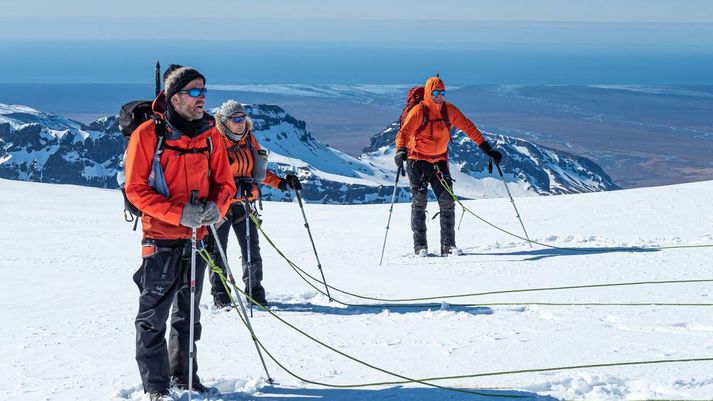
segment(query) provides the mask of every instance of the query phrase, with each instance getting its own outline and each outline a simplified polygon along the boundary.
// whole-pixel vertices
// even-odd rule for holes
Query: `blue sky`
[[[424,75],[439,71],[459,83],[575,84],[590,83],[683,84],[713,84],[713,0],[201,0],[123,0],[110,2],[97,0],[0,0],[0,54],[13,62],[0,64],[0,82],[146,82],[146,70],[156,59],[204,68],[214,83],[389,83],[420,82]]]
[[[662,22],[690,22],[713,23],[713,3],[709,0],[479,0],[261,0],[212,0],[206,1],[184,0],[156,1],[134,0],[123,0],[119,3],[91,0],[66,0],[53,2],[44,0],[4,0],[0,6],[0,14],[5,18],[103,17],[120,18],[135,18],[139,9],[144,16],[160,15],[164,18],[183,18],[189,16],[197,18],[217,18],[223,20],[259,18],[302,19],[437,19],[441,20],[552,21]]]
[[[166,1],[124,0],[118,3],[93,0],[66,0],[53,2],[45,0],[5,0],[0,3],[0,39],[123,39],[132,38],[226,40],[418,42],[467,43],[571,43],[681,44],[713,45],[713,0],[399,0],[211,0],[207,1],[181,0]]]

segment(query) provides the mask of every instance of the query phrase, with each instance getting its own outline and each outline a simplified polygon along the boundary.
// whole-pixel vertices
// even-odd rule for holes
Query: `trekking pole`
[[[236,294],[241,311],[245,317],[245,321],[264,369],[267,376],[267,381],[269,384],[273,384],[274,380],[270,375],[259,347],[251,324],[249,319],[240,294]],[[223,261],[229,281],[235,286],[237,286],[234,277],[230,268],[227,256],[218,236],[217,230],[214,224],[210,224],[210,229],[215,241],[215,245],[218,247],[220,255]],[[223,224],[228,224],[227,222]]]
[[[462,210],[461,216],[459,220],[458,228],[457,228],[459,231],[463,220],[463,218],[465,214],[465,210]]]
[[[307,230],[312,247],[317,261],[317,266],[319,271],[320,271],[329,301],[332,302],[332,300],[327,283],[325,278],[320,260],[314,243],[309,224],[308,223],[304,209],[300,191],[299,189],[295,188],[296,195],[303,218],[305,224],[304,225]]]
[[[398,185],[399,177],[401,175],[405,176],[404,168],[402,163],[398,168],[395,180],[390,209],[389,208],[389,213],[384,240],[381,253],[380,262],[379,266],[382,266],[383,259],[388,233],[389,228],[392,215],[393,207],[395,202]]]
[[[248,300],[250,307],[250,317],[253,317],[253,299],[252,268],[250,234],[250,224],[251,220],[249,215],[251,211],[247,195],[244,198],[245,219],[246,229],[246,247],[248,276],[248,292],[251,299]]]
[[[190,349],[189,354],[188,389],[188,397],[189,401],[192,401],[193,379],[194,344],[195,305],[196,277],[196,264],[197,242],[197,228],[193,227],[192,229],[191,244],[191,260],[190,283],[190,306],[191,304],[189,323],[189,345]],[[199,190],[191,190],[190,203],[196,205],[198,201]]]
[[[497,170],[504,184],[512,204],[515,210],[518,219],[522,227],[528,242],[531,249],[532,247],[532,243],[526,230],[515,203],[501,169],[498,163],[496,163]],[[492,158],[491,158],[489,163],[492,163]],[[490,166],[489,169],[493,169]]]

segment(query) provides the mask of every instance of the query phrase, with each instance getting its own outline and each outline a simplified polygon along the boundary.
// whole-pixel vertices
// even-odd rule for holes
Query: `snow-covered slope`
[[[118,162],[126,142],[119,132],[117,117],[109,116],[87,125],[20,106],[0,106],[0,177],[22,180],[85,185],[115,188]],[[367,153],[358,159],[324,145],[311,136],[304,121],[299,121],[276,105],[248,105],[247,109],[254,121],[256,135],[263,146],[271,150],[270,167],[279,174],[296,173],[304,183],[303,197],[309,202],[342,204],[381,203],[390,201],[394,183],[393,139],[399,126],[393,125],[374,137]],[[495,136],[495,142],[506,154],[505,172],[516,194],[553,194],[598,191],[618,188],[600,167],[588,160],[511,137]],[[500,180],[486,174],[486,158],[463,133],[456,133],[451,148],[452,171],[459,195],[470,198],[507,196]],[[264,200],[291,200],[293,195],[269,188],[264,188]],[[407,180],[402,178],[398,192],[398,201],[408,201]]]
[[[88,126],[62,117],[41,112],[25,106],[11,106],[0,104],[0,177],[22,180],[95,186],[115,188],[117,168],[126,141],[119,132],[116,118],[103,118]]]
[[[269,167],[279,175],[283,176],[289,173],[296,173],[304,184],[303,197],[311,202],[344,204],[351,203],[381,203],[388,199],[394,186],[389,189],[388,185],[393,182],[393,173],[386,169],[379,169],[368,163],[354,158],[344,153],[326,146],[314,139],[306,129],[306,123],[295,119],[278,106],[270,105],[248,105],[246,109],[254,122],[256,135],[262,146],[271,150]],[[292,200],[292,194],[264,187],[263,194],[265,200]]]
[[[433,304],[408,307],[347,307],[330,301],[300,280],[265,240],[261,239],[267,295],[279,316],[326,343],[377,366],[416,378],[462,375],[576,365],[706,357],[713,356],[713,317],[708,306],[581,306],[491,305],[501,302],[713,303],[711,282],[514,293],[465,298],[441,299],[439,295],[531,288],[640,281],[711,279],[712,248],[658,250],[616,249],[583,253],[529,246],[466,215],[457,237],[465,257],[415,259],[410,254],[409,204],[396,204],[383,267],[377,264],[389,205],[305,205],[305,209],[328,283],[362,295],[393,298],[437,296]],[[141,400],[140,380],[134,358],[134,322],[138,293],[131,276],[141,263],[139,233],[132,232],[116,210],[116,190],[0,180],[0,270],[2,277],[0,320],[3,325],[0,401]],[[468,390],[487,388],[494,397],[481,397],[409,384],[347,389],[326,388],[298,381],[268,359],[268,368],[278,385],[268,386],[251,340],[235,313],[212,309],[207,288],[201,304],[203,329],[198,352],[201,379],[224,392],[212,401],[299,399],[351,400],[502,400],[503,395],[520,395],[539,400],[563,399],[574,400],[709,399],[713,391],[713,362],[702,362],[578,369],[445,380],[437,384]],[[532,239],[561,246],[612,247],[713,243],[712,181],[675,186],[574,195],[516,198],[517,204]],[[306,379],[338,384],[390,381],[394,378],[355,363],[313,344],[263,311],[256,311],[252,322],[258,337],[280,362]],[[317,276],[316,264],[297,204],[284,202],[265,202],[264,230],[295,263]],[[466,205],[497,225],[519,234],[520,228],[508,199],[466,200]],[[232,266],[239,266],[238,246],[231,236],[229,254]],[[438,222],[429,222],[430,245],[437,244]],[[356,303],[365,302],[333,291],[335,298]],[[174,400],[187,400],[187,395],[173,390]],[[479,306],[454,306],[474,302]]]

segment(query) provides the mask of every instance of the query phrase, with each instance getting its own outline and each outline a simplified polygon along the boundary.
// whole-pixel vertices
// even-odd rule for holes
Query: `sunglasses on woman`
[[[446,95],[446,90],[433,90],[431,94],[434,97],[439,95],[444,96]]]
[[[191,97],[196,98],[200,97],[202,95],[206,95],[208,90],[207,88],[192,88],[194,89],[180,90],[177,92],[187,94]]]
[[[246,120],[246,116],[238,116],[240,117],[235,116],[233,117],[231,117],[232,122],[238,124],[243,122]]]

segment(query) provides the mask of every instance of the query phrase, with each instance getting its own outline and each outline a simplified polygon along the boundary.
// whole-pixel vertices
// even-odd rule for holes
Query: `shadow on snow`
[[[529,261],[540,260],[545,258],[561,256],[571,256],[616,253],[640,253],[657,252],[661,249],[653,248],[629,247],[614,247],[610,248],[587,248],[565,249],[548,248],[542,249],[507,252],[498,252],[466,253],[464,255],[475,256],[531,256],[522,260]]]
[[[432,312],[436,312],[442,310],[452,312],[463,312],[474,315],[488,315],[493,314],[493,310],[488,307],[472,306],[461,306],[439,303],[389,304],[391,303],[377,304],[370,304],[361,306],[353,305],[342,307],[319,305],[308,303],[292,303],[270,302],[270,309],[274,312],[308,312],[318,314],[345,315],[359,315],[380,314],[385,312],[401,314],[407,313]],[[257,312],[263,310],[255,309]]]
[[[464,401],[468,400],[477,401],[554,401],[558,399],[548,396],[541,396],[535,393],[511,390],[500,390],[459,388],[460,390],[475,391],[484,395],[461,393],[441,389],[425,387],[408,387],[398,386],[372,390],[366,389],[311,389],[284,387],[265,387],[260,389],[259,394],[253,397],[247,397],[245,393],[221,394],[221,399],[225,401],[243,401],[251,399],[262,401],[283,401],[287,399],[294,401],[316,401],[320,400],[351,401],[392,400],[431,401],[435,400],[444,401]]]

